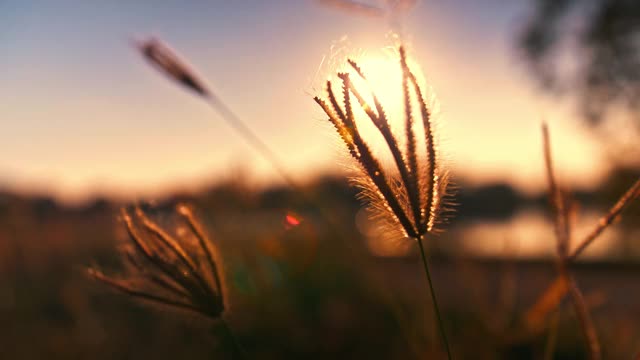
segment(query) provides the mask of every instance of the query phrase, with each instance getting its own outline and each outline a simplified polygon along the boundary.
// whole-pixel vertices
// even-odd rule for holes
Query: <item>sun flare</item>
[[[381,99],[383,99],[383,105],[391,118],[397,118],[397,115],[402,113],[403,109],[402,84],[402,70],[397,56],[371,55],[365,55],[360,58],[355,60],[361,68],[367,77],[367,83],[354,74],[352,77],[354,83],[359,87],[365,89],[369,88]],[[371,94],[365,94],[369,100],[372,100]]]
[[[391,128],[394,133],[403,133],[406,120],[404,105],[402,68],[399,54],[395,51],[380,51],[375,53],[365,54],[349,57],[359,66],[367,80],[359,76],[353,67],[347,65],[337,68],[337,73],[348,73],[351,81],[357,89],[362,89],[361,94],[369,104],[373,104],[373,93],[380,100],[388,119]],[[369,141],[373,149],[386,148],[384,140],[379,132],[371,122],[364,120],[368,118],[362,107],[354,107],[354,113],[359,130]],[[406,62],[415,74],[421,86],[426,89],[422,81],[423,77],[419,66],[409,57]],[[375,154],[385,161],[392,160],[383,152]],[[410,95],[412,99],[412,107],[415,111],[416,100],[414,96]],[[332,81],[337,80],[331,77]]]

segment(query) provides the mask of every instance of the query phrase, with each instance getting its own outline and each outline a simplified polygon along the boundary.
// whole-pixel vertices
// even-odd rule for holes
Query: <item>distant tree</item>
[[[534,6],[531,16],[519,36],[518,42],[536,78],[542,85],[544,89],[554,94],[568,94],[576,96],[587,121],[592,124],[597,125],[607,118],[607,113],[614,107],[623,108],[640,131],[640,0],[530,0]]]

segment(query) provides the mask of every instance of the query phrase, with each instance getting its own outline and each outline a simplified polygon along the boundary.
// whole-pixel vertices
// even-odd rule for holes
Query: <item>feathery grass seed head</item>
[[[123,278],[113,278],[91,267],[88,271],[91,277],[104,283],[116,290],[136,298],[158,304],[194,312],[209,318],[219,318],[225,309],[223,280],[220,273],[220,265],[213,245],[206,236],[201,225],[187,206],[180,205],[176,211],[184,225],[183,231],[168,231],[153,221],[141,207],[136,206],[131,209],[123,208],[120,213],[128,234],[129,243],[121,249],[121,253],[129,268],[127,276]],[[189,237],[196,238],[192,242]]]
[[[345,72],[336,73],[342,85],[342,98],[338,99],[333,90],[331,81],[326,82],[328,102],[318,97],[313,98],[326,114],[361,171],[362,176],[354,181],[362,191],[360,196],[367,199],[374,218],[382,220],[392,227],[400,230],[403,235],[416,239],[434,232],[442,211],[449,175],[439,162],[430,108],[415,74],[408,65],[405,49],[400,45],[400,65],[402,72],[402,91],[404,102],[404,138],[398,137],[390,126],[390,122],[381,101],[371,87],[363,69],[353,60],[347,60],[353,73]],[[392,158],[394,166],[390,168],[383,167],[381,160],[374,155],[368,142],[363,138],[354,114],[354,109],[357,105],[361,109],[381,135]],[[352,81],[352,75],[361,80],[357,82]]]
[[[198,76],[195,73],[187,63],[183,60],[173,51],[166,44],[155,38],[149,38],[144,40],[136,40],[135,44],[141,53],[153,66],[173,80],[185,87],[193,91],[197,94],[206,98],[212,96],[208,88],[204,85],[204,81]]]

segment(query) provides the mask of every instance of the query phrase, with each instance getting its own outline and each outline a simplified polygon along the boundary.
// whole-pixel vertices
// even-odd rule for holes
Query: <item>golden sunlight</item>
[[[399,64],[399,60],[390,56],[386,57],[382,56],[364,56],[362,59],[356,60],[367,77],[369,85],[374,93],[382,100],[386,110],[391,115],[402,112],[402,71]],[[361,81],[359,77],[353,75],[354,82]],[[358,86],[361,88],[366,88],[366,86]]]
[[[385,111],[392,129],[396,133],[402,133],[405,122],[404,100],[402,87],[403,79],[399,55],[396,49],[385,48],[375,53],[363,54],[350,57],[358,66],[367,80],[359,76],[355,69],[347,64],[340,67],[337,72],[349,73],[350,79],[358,89],[363,89],[361,94],[369,104],[373,104],[373,93],[377,96]],[[384,141],[379,132],[371,122],[361,107],[354,107],[354,111],[359,128],[364,138],[369,139],[371,147],[375,149],[386,148]],[[423,88],[429,90],[428,86],[424,86],[422,73],[419,66],[409,58],[408,64]],[[426,90],[427,102],[431,93]],[[385,153],[376,155],[385,158]],[[412,102],[415,107],[415,99],[412,98]],[[402,137],[398,141],[402,142]]]

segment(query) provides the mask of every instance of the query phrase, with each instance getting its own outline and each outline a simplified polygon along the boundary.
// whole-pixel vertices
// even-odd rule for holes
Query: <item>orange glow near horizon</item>
[[[325,84],[313,83],[345,68],[347,55],[353,55],[382,101],[394,129],[402,132],[403,118],[400,68],[395,47],[389,48],[388,26],[380,20],[360,19],[319,9],[313,2],[292,2],[280,8],[268,2],[257,2],[252,10],[231,3],[223,5],[195,4],[190,7],[167,5],[151,9],[144,4],[114,5],[77,4],[28,6],[28,2],[16,11],[10,30],[28,29],[6,33],[7,55],[0,58],[0,64],[7,70],[0,93],[0,184],[3,188],[25,192],[51,193],[67,201],[77,201],[99,194],[124,197],[152,196],[176,189],[195,188],[232,177],[240,169],[251,184],[267,185],[282,180],[269,164],[203,102],[155,73],[126,42],[134,34],[149,34],[149,28],[187,60],[212,88],[281,159],[290,174],[300,181],[321,173],[343,171],[339,159],[344,148],[336,146],[335,135],[311,99],[324,90]],[[550,122],[553,150],[559,173],[568,186],[594,187],[608,170],[605,149],[595,141],[567,104],[548,99],[534,88],[523,70],[514,65],[509,20],[522,5],[502,5],[489,19],[454,10],[444,3],[418,4],[404,25],[411,70],[435,92],[443,110],[436,123],[441,139],[441,154],[456,176],[482,183],[501,180],[526,191],[544,190],[539,123],[543,116]],[[376,151],[386,155],[384,144],[376,141],[379,134],[362,114],[357,114],[365,137]],[[84,21],[82,33],[67,17]],[[64,39],[68,46],[62,52],[54,39]],[[467,8],[486,6],[468,2]],[[333,81],[337,93],[341,85]]]

